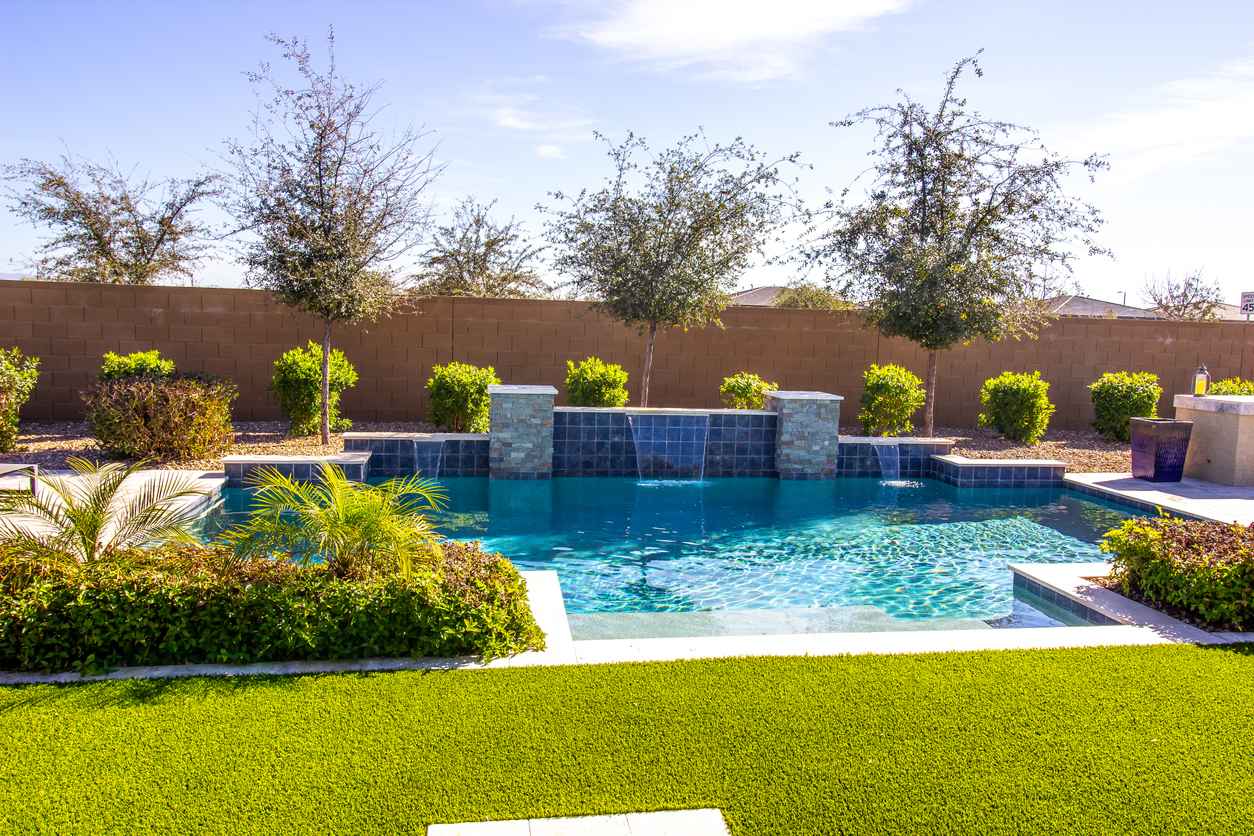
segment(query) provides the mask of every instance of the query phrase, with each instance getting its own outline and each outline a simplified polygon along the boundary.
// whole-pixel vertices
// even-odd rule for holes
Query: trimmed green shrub
[[[778,390],[780,384],[766,380],[756,374],[745,371],[741,371],[724,378],[719,390],[721,401],[729,409],[764,409],[767,392]]]
[[[1131,372],[1121,371],[1105,373],[1089,386],[1095,415],[1094,427],[1104,438],[1126,442],[1130,440],[1130,417],[1157,417],[1157,402],[1163,393],[1156,374],[1148,372]]]
[[[32,584],[0,597],[0,670],[97,670],[116,666],[390,657],[481,655],[490,658],[543,647],[544,639],[527,604],[525,582],[513,565],[500,555],[484,552],[477,543],[444,543],[439,563],[404,577],[395,575],[364,580],[338,579],[320,565],[301,567],[286,561],[237,561],[225,550],[192,546],[166,547],[124,563],[85,567],[36,579]]]
[[[306,346],[290,349],[274,361],[274,371],[270,387],[277,397],[281,409],[289,421],[289,435],[304,436],[318,434],[321,422],[322,346],[311,339]],[[342,432],[351,428],[352,421],[339,415],[340,395],[358,382],[358,373],[340,349],[331,349],[329,368],[329,424],[332,432]]]
[[[223,454],[234,440],[230,406],[239,393],[231,381],[185,375],[167,378],[148,376],[126,377],[99,381],[82,395],[86,408],[86,418],[96,439],[105,450],[117,456],[165,461],[185,461],[215,458]]]
[[[173,376],[176,370],[174,360],[162,357],[158,349],[122,355],[109,351],[103,355],[103,362],[98,375],[99,380],[113,380],[134,377],[152,377],[167,378]]]
[[[1122,526],[1107,533],[1101,544],[1102,550],[1112,555],[1112,577],[1124,592],[1159,608],[1175,608],[1206,627],[1236,631],[1254,630],[1254,527],[1161,516],[1157,518],[1138,518],[1125,521]]]
[[[589,357],[577,364],[567,360],[567,373],[565,382],[568,403],[573,406],[596,407],[622,407],[627,403],[629,395],[627,388],[628,374],[622,366],[615,364],[608,364],[596,357]]]
[[[17,347],[6,349],[0,349],[0,453],[7,452],[14,448],[19,432],[19,415],[21,407],[26,403],[34,389],[38,378],[39,358],[25,356]]]
[[[431,402],[430,420],[438,426],[453,432],[488,433],[490,404],[488,386],[501,383],[492,366],[481,368],[468,364],[454,361],[444,365],[435,365],[426,385]]]
[[[983,410],[978,417],[979,426],[993,428],[1010,440],[1031,445],[1037,444],[1045,433],[1055,408],[1048,396],[1049,383],[1041,379],[1039,370],[1029,373],[1004,372],[999,376],[986,380],[981,388],[980,399]]]
[[[1254,395],[1254,380],[1248,380],[1237,377],[1231,377],[1214,382],[1210,388],[1210,394],[1217,395],[1228,395],[1249,396]]]
[[[926,395],[922,380],[903,366],[891,364],[882,365],[872,364],[864,373],[864,385],[858,417],[864,434],[886,436],[910,434],[913,430],[911,418],[925,403]]]

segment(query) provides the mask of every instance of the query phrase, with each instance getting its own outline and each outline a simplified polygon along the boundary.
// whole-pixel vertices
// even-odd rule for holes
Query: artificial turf
[[[1254,833],[1254,656],[1250,650],[1172,646],[880,657],[753,659],[626,665],[310,677],[121,682],[0,689],[0,829],[7,831],[420,831],[430,822],[702,807],[722,808],[735,835],[866,832]]]

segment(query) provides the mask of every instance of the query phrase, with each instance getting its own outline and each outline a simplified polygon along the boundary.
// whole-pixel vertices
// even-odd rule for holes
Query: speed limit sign
[[[1248,317],[1254,313],[1254,292],[1242,292],[1240,298],[1240,312]]]

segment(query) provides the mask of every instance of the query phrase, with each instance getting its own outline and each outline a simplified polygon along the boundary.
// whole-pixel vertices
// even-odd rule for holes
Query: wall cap
[[[811,391],[771,391],[766,393],[767,398],[774,398],[782,400],[805,400],[828,401],[844,401],[843,396],[823,392]]]
[[[546,395],[557,396],[557,389],[550,385],[523,385],[495,384],[487,386],[489,395],[498,394],[539,395]]]
[[[1244,415],[1254,415],[1254,396],[1211,395],[1202,397],[1184,394],[1175,394],[1173,401],[1173,406],[1178,409],[1183,408],[1201,412],[1205,412]]]

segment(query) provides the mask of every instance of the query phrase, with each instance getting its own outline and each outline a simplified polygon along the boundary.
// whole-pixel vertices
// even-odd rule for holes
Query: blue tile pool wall
[[[775,467],[776,453],[777,415],[768,413],[712,413],[709,417],[705,464],[705,477],[774,477],[778,474]]]
[[[1013,585],[1016,590],[1022,590],[1030,593],[1045,601],[1078,617],[1093,625],[1104,626],[1117,626],[1119,622],[1070,598],[1019,574],[1015,573],[1013,577]]]
[[[298,481],[310,481],[317,478],[321,471],[321,464],[313,462],[299,462],[263,461],[261,462],[226,462],[225,467],[226,483],[228,487],[243,487],[247,485],[251,476],[259,469],[269,468]],[[335,462],[344,472],[347,478],[353,481],[366,481],[368,473],[367,462]]]
[[[626,413],[604,411],[568,411],[559,409],[554,412],[554,445],[553,476],[637,476],[636,451]]]
[[[932,477],[958,487],[1060,487],[1064,484],[1065,468],[1064,464],[1043,466],[1036,465],[1002,464],[992,465],[962,464],[933,458]]]
[[[489,439],[485,437],[481,439],[447,439],[443,441],[440,469],[440,475],[449,477],[466,476],[489,476]]]
[[[650,478],[697,478],[704,471],[706,477],[774,477],[776,418],[774,414],[734,413],[692,414],[638,413],[557,409],[554,414],[554,476],[618,476]],[[642,456],[637,455],[637,440]]]
[[[838,456],[838,477],[881,477],[879,459],[875,444],[863,442],[852,442],[840,441]],[[900,477],[905,478],[923,478],[933,475],[933,464],[931,456],[950,453],[952,442],[898,444],[900,461]]]
[[[350,438],[345,440],[345,451],[371,452],[368,474],[371,478],[384,478],[413,475],[417,471],[424,476],[488,476],[488,440],[486,436],[481,439],[416,439],[404,438]]]

